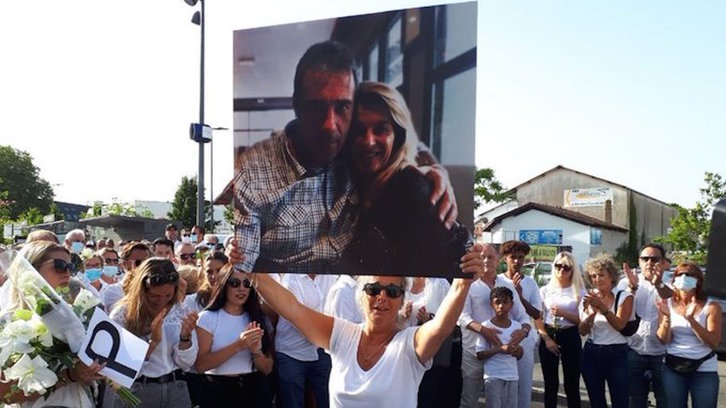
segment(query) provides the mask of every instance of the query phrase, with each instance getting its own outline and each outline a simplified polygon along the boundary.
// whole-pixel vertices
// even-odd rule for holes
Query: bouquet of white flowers
[[[14,251],[8,251],[0,254],[0,269],[6,276],[5,285],[12,285],[12,289],[4,292],[7,296],[13,296],[8,309],[2,310],[3,318],[0,322],[0,378],[7,382],[18,381],[11,386],[10,395],[0,396],[6,399],[16,392],[23,392],[26,396],[36,393],[46,396],[55,389],[61,370],[75,366],[75,355],[78,351],[86,334],[86,327],[95,307],[101,302],[87,290],[81,289],[71,306],[58,294],[25,258]],[[123,388],[120,393],[123,400],[130,406],[136,406],[141,402],[127,389]],[[110,384],[114,388],[119,389],[118,384]]]

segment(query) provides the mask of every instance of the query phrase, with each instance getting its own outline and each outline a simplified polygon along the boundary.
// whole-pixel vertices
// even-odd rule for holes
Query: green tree
[[[181,221],[184,226],[189,227],[196,225],[197,197],[198,186],[195,178],[183,176],[172,202],[172,210],[166,215],[172,219]],[[213,226],[211,222],[211,213],[212,209],[210,201],[204,200],[205,228],[207,232],[213,232],[215,227],[221,222],[216,220]]]
[[[488,202],[496,202],[498,203],[506,201],[512,197],[505,189],[501,183],[496,178],[493,169],[487,168],[482,168],[475,171],[474,180],[474,189],[475,209]]]
[[[686,208],[673,204],[678,213],[671,221],[671,226],[668,235],[655,239],[660,242],[672,245],[674,250],[679,253],[674,261],[690,260],[700,264],[705,264],[707,258],[708,242],[710,231],[710,221],[713,208],[717,201],[726,197],[726,181],[717,173],[706,172],[704,179],[706,186],[700,189],[701,198],[693,208]]]
[[[49,182],[40,177],[40,169],[33,164],[33,159],[27,152],[15,149],[10,146],[0,146],[0,218],[11,220],[17,219],[31,208],[35,208],[42,214],[47,214],[53,201],[54,193]]]

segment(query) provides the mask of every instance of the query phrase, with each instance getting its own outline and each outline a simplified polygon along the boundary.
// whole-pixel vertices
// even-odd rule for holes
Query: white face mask
[[[686,292],[693,290],[697,287],[698,279],[684,274],[679,276],[675,277],[673,284],[675,288],[680,290]]]
[[[73,242],[71,245],[71,252],[77,254],[79,254],[85,247],[83,243],[81,242]]]

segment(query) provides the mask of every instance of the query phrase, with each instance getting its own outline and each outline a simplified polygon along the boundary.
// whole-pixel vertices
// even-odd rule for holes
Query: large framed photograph
[[[458,259],[469,244],[468,231],[473,227],[473,192],[475,127],[477,2],[469,2],[392,11],[233,31],[235,177],[230,197],[235,208],[235,234],[246,256],[241,269],[265,272],[370,274],[457,277]],[[438,218],[438,207],[428,201],[439,175],[455,194],[458,222],[450,229]]]

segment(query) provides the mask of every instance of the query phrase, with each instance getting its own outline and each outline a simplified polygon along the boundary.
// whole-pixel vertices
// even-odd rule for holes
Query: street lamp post
[[[200,86],[199,109],[199,120],[198,124],[193,124],[190,132],[192,139],[198,143],[198,179],[197,212],[196,219],[197,225],[204,226],[204,145],[207,141],[203,135],[204,123],[204,90],[205,68],[205,27],[204,20],[205,16],[204,7],[205,2],[203,0],[184,0],[188,5],[192,6],[196,5],[197,1],[201,2],[201,11],[195,12],[192,18],[192,22],[200,26],[201,35],[200,54]]]

